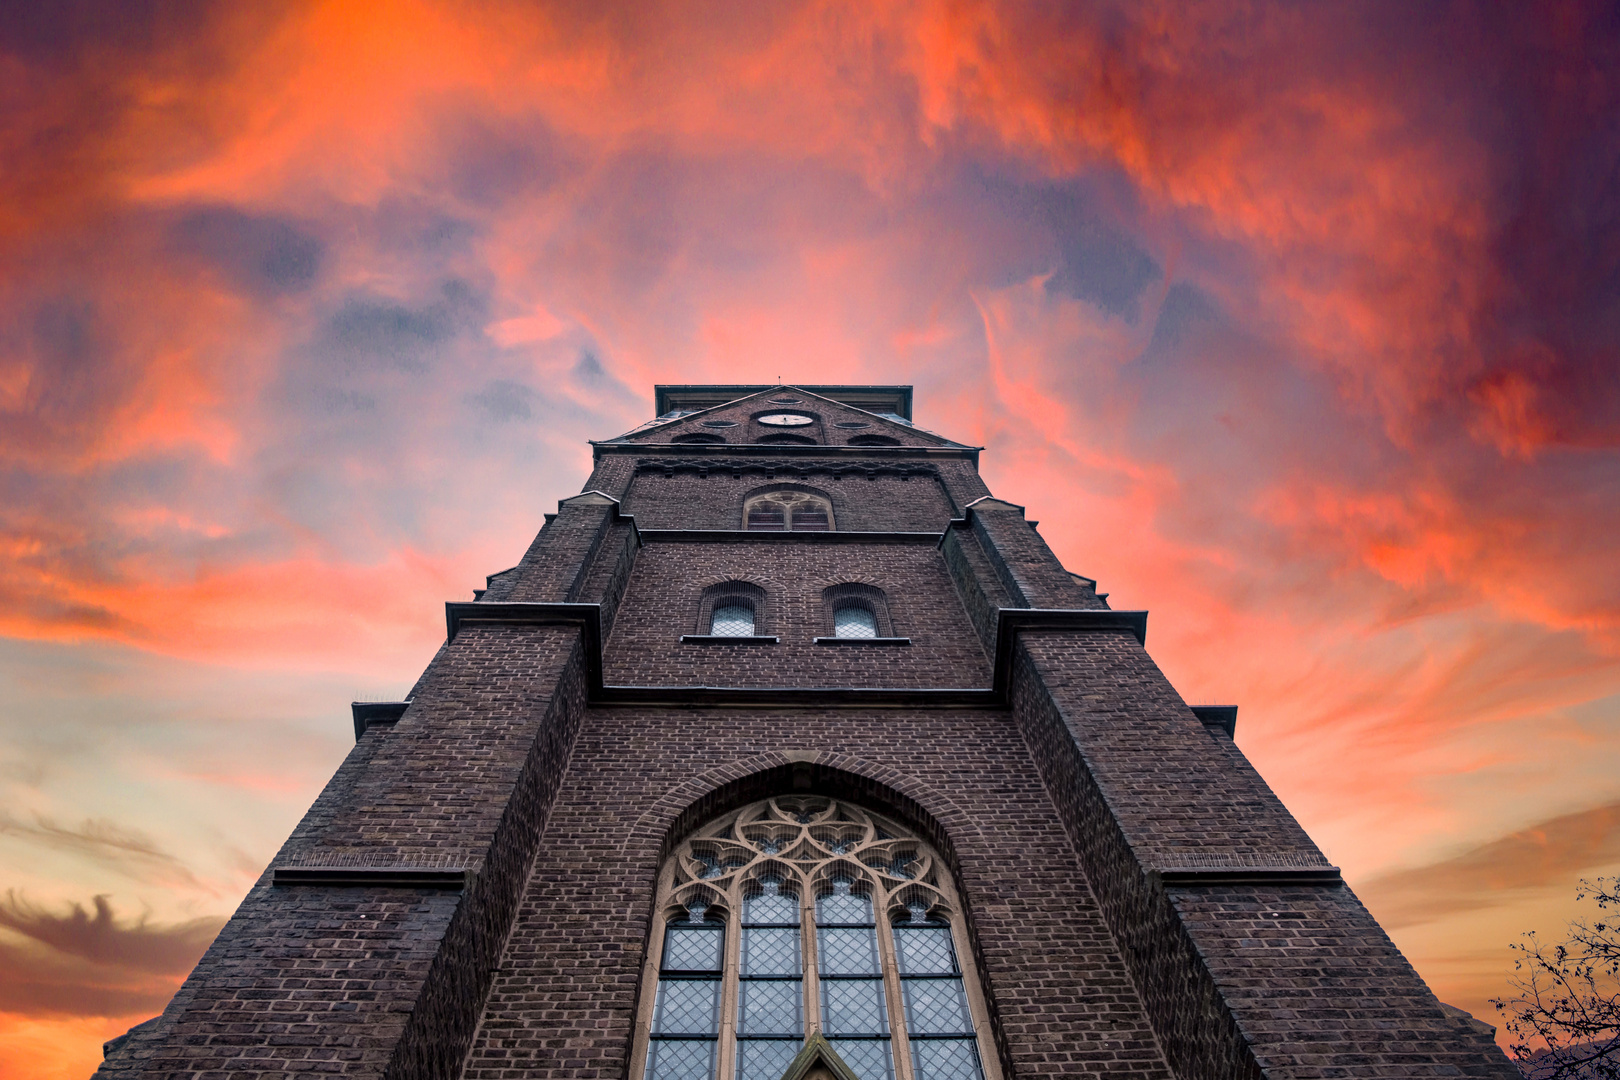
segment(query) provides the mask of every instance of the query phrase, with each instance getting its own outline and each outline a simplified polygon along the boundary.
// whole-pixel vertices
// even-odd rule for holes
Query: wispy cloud
[[[88,960],[95,964],[154,974],[170,975],[187,973],[224,923],[222,919],[208,917],[177,924],[153,925],[145,915],[133,921],[119,921],[105,895],[92,898],[92,912],[73,902],[66,913],[57,914],[30,903],[10,889],[0,904],[0,925],[63,954]]]
[[[1387,927],[1398,928],[1445,917],[1450,914],[1499,905],[1508,900],[1510,891],[1565,884],[1571,891],[1580,872],[1620,864],[1620,802],[1552,818],[1439,862],[1373,878],[1358,889],[1359,894]]]
[[[143,917],[133,921],[118,919],[106,897],[98,896],[91,901],[92,913],[76,902],[63,913],[44,910],[9,892],[0,904],[0,926],[23,938],[21,942],[0,940],[0,966],[8,973],[0,983],[0,1011],[24,1015],[127,1016],[161,1010],[183,976],[198,960],[225,921],[218,918],[201,918],[178,924],[158,925]]]
[[[81,856],[133,878],[158,884],[182,885],[200,888],[201,883],[178,857],[162,848],[149,836],[104,820],[86,819],[76,826],[65,826],[38,814],[30,823],[0,812],[0,833],[35,843],[51,849]],[[0,924],[9,925],[4,910],[0,908]]]

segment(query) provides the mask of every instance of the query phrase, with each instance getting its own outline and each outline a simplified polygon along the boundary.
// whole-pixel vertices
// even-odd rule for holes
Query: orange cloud
[[[1224,2],[1041,8],[968,0],[633,6],[320,1],[172,14],[124,4],[120,19],[19,15],[0,42],[0,161],[0,626],[0,635],[298,672],[373,671],[378,684],[408,680],[442,634],[438,605],[515,559],[551,501],[578,486],[590,464],[583,443],[642,421],[652,381],[914,381],[922,425],[989,447],[984,470],[999,494],[1027,503],[1053,547],[1127,606],[1154,608],[1153,652],[1191,699],[1240,702],[1240,740],[1304,819],[1351,869],[1412,864],[1612,796],[1612,703],[1620,693],[1620,568],[1612,557],[1620,422],[1609,169],[1620,54],[1591,4],[1512,12],[1329,8],[1261,11]],[[290,792],[325,761],[287,772],[184,758],[164,777],[203,804],[236,790]]]

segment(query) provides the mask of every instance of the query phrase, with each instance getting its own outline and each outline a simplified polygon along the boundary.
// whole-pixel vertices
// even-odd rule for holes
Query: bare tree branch
[[[1530,1080],[1620,1080],[1620,928],[1610,911],[1620,914],[1620,878],[1599,880],[1579,883],[1576,900],[1594,899],[1600,912],[1597,920],[1571,922],[1566,941],[1548,948],[1533,932],[1525,934],[1525,941],[1511,946],[1518,954],[1510,983],[1518,997],[1492,1000],[1514,1041],[1511,1049],[1522,1073]]]

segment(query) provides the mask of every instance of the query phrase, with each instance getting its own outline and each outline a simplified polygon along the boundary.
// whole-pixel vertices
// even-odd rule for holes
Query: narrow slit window
[[[647,1080],[710,1080],[714,1075],[719,1040],[725,923],[706,919],[707,905],[696,900],[681,917],[666,924],[650,1035],[646,1073]]]

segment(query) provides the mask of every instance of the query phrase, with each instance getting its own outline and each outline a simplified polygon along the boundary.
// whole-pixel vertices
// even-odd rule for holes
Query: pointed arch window
[[[750,531],[833,531],[834,523],[831,502],[826,497],[809,492],[796,490],[778,490],[752,496],[744,502],[744,527]]]
[[[655,932],[637,1035],[633,1080],[779,1080],[809,1036],[820,1033],[861,1080],[1000,1080],[981,992],[971,966],[960,963],[966,944],[960,904],[938,855],[910,829],[847,802],[823,797],[783,795],[733,811],[698,829],[673,852],[660,878]]]

